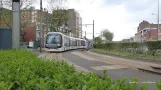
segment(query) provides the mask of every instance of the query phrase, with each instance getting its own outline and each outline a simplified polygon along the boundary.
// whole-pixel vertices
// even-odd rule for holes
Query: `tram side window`
[[[71,46],[71,42],[70,41],[71,41],[69,37],[68,39],[69,39],[69,46]]]
[[[78,39],[76,43],[77,45],[78,46],[79,46],[79,42],[78,44],[79,40]]]
[[[76,46],[78,46],[77,42],[79,41],[77,39],[75,43],[76,43]]]
[[[82,41],[80,41],[80,45],[82,46]]]
[[[80,45],[80,39],[78,43],[79,43],[79,47]]]
[[[74,40],[70,39],[70,46],[73,46],[73,41]]]
[[[69,41],[68,37],[65,37],[65,46],[69,46]]]
[[[78,40],[78,46],[80,46],[80,40]]]
[[[81,46],[83,46],[83,41],[81,41]]]
[[[83,41],[83,46],[85,46],[85,41]]]
[[[81,41],[80,39],[80,46],[82,46]]]
[[[72,46],[74,46],[74,40],[72,38]]]
[[[64,46],[67,46],[67,40],[65,36],[64,39]]]
[[[70,46],[70,38],[67,38],[67,46]]]
[[[74,46],[76,46],[76,40],[74,40]]]

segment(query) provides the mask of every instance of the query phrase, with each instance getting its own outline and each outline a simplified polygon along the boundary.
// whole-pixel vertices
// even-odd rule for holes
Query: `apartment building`
[[[70,36],[78,38],[82,38],[82,18],[80,14],[79,15],[79,11],[78,13],[75,9],[68,9],[69,17],[68,22],[68,26],[69,30],[71,30]]]
[[[158,40],[158,32],[161,32],[160,31],[161,29],[159,29],[159,31],[158,30],[158,24],[149,23],[148,21],[143,20],[139,25],[137,29],[137,33],[135,35],[135,40],[136,42],[140,42],[149,41]],[[159,41],[161,39],[161,35],[159,35]],[[161,28],[161,25],[160,26]]]

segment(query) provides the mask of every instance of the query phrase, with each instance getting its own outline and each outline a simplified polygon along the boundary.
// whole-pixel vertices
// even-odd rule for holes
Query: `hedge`
[[[137,82],[139,81],[135,78],[131,81],[135,84],[127,83],[126,78],[125,78],[115,81],[110,77],[105,75],[107,71],[104,71],[104,75],[102,76],[98,76],[98,75],[94,73],[90,73],[86,74],[79,72],[77,72],[73,66],[69,66],[66,62],[61,61],[61,62],[54,60],[46,60],[37,58],[37,56],[33,54],[28,51],[20,50],[0,50],[0,90],[136,90],[138,85]],[[161,83],[157,83],[157,86],[158,90],[160,90],[161,88]],[[147,87],[141,86],[142,90],[146,90]]]
[[[124,51],[138,53],[149,53],[153,55],[159,50],[161,49],[161,41],[148,41],[143,43],[133,42],[115,42],[103,44],[94,44],[94,48],[102,49],[111,50],[115,50]]]

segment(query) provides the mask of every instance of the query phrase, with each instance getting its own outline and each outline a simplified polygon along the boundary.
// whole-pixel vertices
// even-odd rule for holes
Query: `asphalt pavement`
[[[145,72],[135,69],[133,69],[133,68],[121,65],[113,64],[109,62],[108,64],[106,61],[106,63],[101,60],[100,60],[97,58],[90,56],[81,54],[80,51],[79,51],[73,50],[75,51],[71,51],[63,52],[62,54],[63,58],[64,58],[69,62],[73,63],[74,64],[80,68],[82,68],[87,71],[91,72],[95,72],[99,74],[103,74],[104,69],[108,69],[107,75],[112,77],[115,80],[117,80],[125,77],[130,84],[131,79],[135,77],[136,78],[138,79],[141,84],[145,84],[146,83],[149,89],[150,90],[155,90],[156,88],[156,82],[160,82],[161,80],[161,75],[153,74],[154,73]],[[152,82],[150,83],[147,82]]]

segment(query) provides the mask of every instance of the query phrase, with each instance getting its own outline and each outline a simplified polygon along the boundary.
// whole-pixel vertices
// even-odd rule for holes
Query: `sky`
[[[95,33],[95,37],[100,35],[100,33],[103,29],[107,29],[114,34],[114,41],[119,41],[123,39],[129,38],[133,36],[134,36],[137,31],[137,28],[140,22],[144,20],[148,21],[151,23],[157,23],[157,15],[152,15],[152,13],[157,14],[158,14],[158,0],[68,0],[67,5],[68,9],[73,8],[79,12],[82,18],[82,24],[92,24],[94,19],[95,23],[94,24]],[[88,26],[87,27],[83,25],[82,28],[84,32],[85,30],[87,34],[87,38],[92,39],[93,27],[92,25]],[[46,8],[48,6],[46,1],[44,0],[43,1],[43,7]],[[38,4],[35,4],[36,8],[40,8]]]

